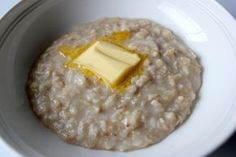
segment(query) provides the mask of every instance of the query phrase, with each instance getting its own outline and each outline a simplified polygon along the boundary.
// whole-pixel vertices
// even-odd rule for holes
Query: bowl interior
[[[92,0],[49,0],[33,9],[19,21],[15,27],[6,39],[0,53],[0,108],[1,106],[0,115],[5,125],[1,126],[5,131],[3,138],[16,147],[27,156],[73,157],[80,156],[90,157],[95,156],[101,157],[112,156],[148,156],[152,157],[157,156],[188,156],[193,154],[202,155],[200,150],[206,150],[215,143],[214,137],[220,134],[225,125],[229,122],[233,104],[235,99],[236,81],[236,73],[234,73],[236,65],[236,61],[234,52],[228,38],[225,34],[220,25],[211,17],[207,11],[196,2],[192,1],[172,0],[149,0],[145,1],[131,0],[100,0],[96,3]],[[30,67],[37,56],[51,44],[56,39],[65,33],[73,26],[102,17],[107,17],[114,16],[134,18],[149,18],[171,29],[178,35],[197,53],[204,68],[203,77],[203,83],[198,101],[191,117],[179,128],[164,140],[160,143],[144,149],[125,153],[104,151],[90,150],[66,144],[48,129],[43,126],[34,116],[28,103],[25,90],[25,84]]]

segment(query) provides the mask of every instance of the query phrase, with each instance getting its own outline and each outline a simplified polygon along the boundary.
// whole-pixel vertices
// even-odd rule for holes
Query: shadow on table
[[[208,156],[206,157],[236,157],[236,133],[234,133],[234,134],[227,142],[214,152]]]

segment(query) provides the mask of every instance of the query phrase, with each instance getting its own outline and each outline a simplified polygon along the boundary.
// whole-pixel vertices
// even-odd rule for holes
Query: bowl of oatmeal
[[[201,84],[201,67],[196,56],[193,51],[189,48],[168,29],[152,21],[145,19],[104,18],[83,25],[76,28],[56,41],[36,60],[35,64],[32,68],[27,83],[27,93],[34,112],[42,121],[47,126],[56,132],[63,140],[73,144],[94,149],[125,151],[143,148],[155,143],[159,142],[174,130],[177,126],[181,125],[190,114],[194,106],[194,102]],[[122,76],[122,71],[126,69],[126,64],[121,64],[124,62],[134,65],[130,71]],[[124,77],[119,81],[116,77]],[[87,74],[88,70],[93,76]],[[105,77],[105,84],[102,78]]]
[[[235,79],[235,38],[234,33],[235,23],[223,9],[213,2],[207,1],[209,8],[200,0],[188,2],[180,1],[150,1],[146,4],[134,1],[127,2],[119,1],[110,2],[105,0],[95,4],[91,1],[76,0],[66,1],[48,0],[50,1],[22,2],[1,21],[0,60],[0,71],[2,75],[0,79],[0,103],[1,107],[0,116],[0,132],[3,139],[17,151],[24,156],[150,156],[187,156],[191,155],[198,156],[206,155],[224,141],[234,130],[235,115],[231,114],[235,111],[234,94],[235,88],[233,80]]]

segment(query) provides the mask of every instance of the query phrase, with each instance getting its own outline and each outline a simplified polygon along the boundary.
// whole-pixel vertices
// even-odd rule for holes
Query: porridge
[[[193,51],[187,47],[183,42],[168,29],[150,20],[144,19],[104,18],[78,27],[58,40],[41,55],[33,67],[29,75],[27,86],[27,91],[33,110],[43,123],[52,130],[65,141],[69,143],[89,148],[111,150],[125,151],[143,148],[155,143],[159,142],[173,131],[191,114],[197,94],[201,84],[201,68]],[[120,72],[124,78],[119,85],[112,87],[94,75],[90,75],[81,69],[71,64],[74,57],[85,54],[85,52],[91,44],[101,39],[108,40],[120,45],[128,51],[133,52],[132,55],[138,54],[139,58],[139,62],[135,68],[123,68]],[[123,75],[123,72],[128,69],[129,74]],[[110,68],[104,66],[103,72]],[[97,62],[96,66],[101,66],[100,62]]]

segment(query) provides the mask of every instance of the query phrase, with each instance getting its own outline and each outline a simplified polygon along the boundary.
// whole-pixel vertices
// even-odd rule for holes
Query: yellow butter
[[[128,51],[118,46],[108,42],[102,41],[100,41],[96,43],[96,48],[102,52],[103,53],[109,56],[110,57],[130,65],[133,66],[135,65],[141,60],[137,54],[126,52]]]
[[[94,73],[112,87],[116,86],[118,84],[124,80],[125,78],[132,70],[141,60],[139,56],[137,54],[131,53],[124,49],[118,46],[108,42],[102,41],[97,41],[84,52],[72,61],[76,64],[81,68],[83,68],[88,70]]]

